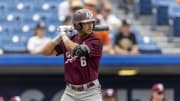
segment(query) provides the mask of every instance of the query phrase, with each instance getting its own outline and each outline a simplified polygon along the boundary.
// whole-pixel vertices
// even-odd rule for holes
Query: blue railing
[[[103,55],[101,61],[100,65],[106,65],[104,66],[112,65],[110,66],[117,65],[115,66],[122,65],[180,65],[180,55],[132,55]],[[0,66],[5,66],[24,65],[35,66],[42,65],[47,66],[63,65],[64,63],[63,56],[57,56],[59,57],[53,56],[47,57],[43,56],[25,55],[3,55],[1,56],[0,57]]]

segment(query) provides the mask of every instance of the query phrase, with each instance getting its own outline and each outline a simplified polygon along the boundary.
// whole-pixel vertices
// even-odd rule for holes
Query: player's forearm
[[[68,51],[72,53],[75,47],[79,45],[78,44],[74,42],[69,39],[63,41],[65,46]]]
[[[64,44],[66,49],[70,52],[72,53],[75,47],[79,45],[78,44],[74,42],[70,39],[69,38],[67,35],[67,32],[61,32],[61,38]]]
[[[49,41],[45,46],[40,52],[40,54],[47,56],[55,54],[54,53],[56,44],[52,41]]]

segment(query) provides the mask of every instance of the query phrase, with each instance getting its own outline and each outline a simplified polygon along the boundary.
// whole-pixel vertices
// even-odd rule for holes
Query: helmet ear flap
[[[82,28],[82,24],[80,23],[76,24],[74,24],[75,29],[77,30],[81,30]]]

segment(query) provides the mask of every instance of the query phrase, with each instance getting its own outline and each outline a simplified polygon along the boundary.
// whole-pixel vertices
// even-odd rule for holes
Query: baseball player
[[[161,83],[156,83],[158,84],[154,84],[152,87],[152,93],[151,98],[147,101],[167,101],[165,98],[165,89],[163,84]]]
[[[101,87],[98,78],[98,67],[99,63],[102,53],[102,48],[103,44],[101,40],[97,39],[93,34],[93,29],[95,25],[95,20],[93,16],[92,12],[86,9],[81,9],[76,11],[73,15],[73,22],[74,28],[78,31],[77,34],[70,37],[67,36],[68,32],[66,26],[59,26],[59,35],[56,37],[46,45],[42,51],[43,56],[44,55],[58,55],[63,54],[64,56],[65,71],[64,72],[65,81],[67,85],[63,95],[60,101],[102,101]]]

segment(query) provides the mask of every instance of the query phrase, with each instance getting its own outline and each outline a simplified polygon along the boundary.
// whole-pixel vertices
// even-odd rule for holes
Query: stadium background
[[[110,88],[114,88],[117,92],[118,101],[144,101],[150,97],[151,86],[155,83],[161,82],[165,85],[167,92],[167,98],[171,101],[180,101],[180,80],[179,76],[180,70],[179,68],[180,64],[180,57],[179,40],[180,8],[179,4],[172,0],[135,0],[130,12],[129,15],[124,15],[118,7],[123,5],[123,0],[111,0],[111,1],[115,8],[113,8],[118,17],[122,18],[123,15],[134,21],[139,46],[142,54],[138,55],[108,55],[104,54],[100,66],[100,80],[103,89]],[[0,94],[7,99],[9,99],[14,96],[21,96],[24,101],[30,101],[30,99],[35,99],[35,101],[58,101],[59,98],[62,92],[65,87],[65,83],[63,79],[63,57],[45,57],[37,55],[32,55],[26,54],[26,43],[29,37],[32,36],[34,26],[40,21],[46,22],[47,32],[47,36],[52,37],[56,36],[56,27],[62,23],[58,21],[57,6],[62,0],[0,0],[0,46],[1,50],[0,63]],[[122,70],[132,70],[125,73],[125,74],[132,73],[132,76],[126,76],[122,74]],[[49,4],[49,9],[42,9],[40,5],[44,4]],[[21,5],[18,9],[17,5]]]

